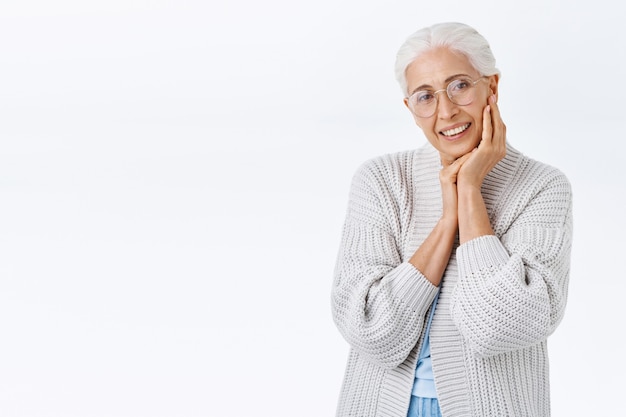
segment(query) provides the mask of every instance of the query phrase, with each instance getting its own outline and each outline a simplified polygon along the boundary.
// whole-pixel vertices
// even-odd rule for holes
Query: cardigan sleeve
[[[424,317],[438,290],[412,264],[402,261],[398,246],[399,234],[396,217],[398,210],[392,198],[390,188],[385,179],[387,173],[382,166],[370,163],[362,166],[353,177],[347,213],[337,260],[331,298],[333,320],[342,335],[352,348],[368,360],[386,369],[394,368],[404,362],[417,342],[424,322]]]
[[[566,177],[556,170],[542,177],[537,189],[502,236],[483,236],[465,243],[457,249],[457,259],[459,266],[459,281],[453,294],[451,308],[454,322],[471,349],[479,356],[486,357],[531,346],[545,340],[556,328],[563,316],[567,299],[572,237],[572,198],[570,185]]]

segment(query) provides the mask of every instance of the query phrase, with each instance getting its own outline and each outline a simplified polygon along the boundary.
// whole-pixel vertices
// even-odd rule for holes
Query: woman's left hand
[[[506,127],[501,117],[496,101],[495,95],[491,95],[488,100],[488,104],[483,111],[483,124],[482,139],[477,148],[472,151],[470,157],[463,163],[458,174],[457,183],[458,187],[463,187],[467,186],[480,188],[485,177],[506,154]]]

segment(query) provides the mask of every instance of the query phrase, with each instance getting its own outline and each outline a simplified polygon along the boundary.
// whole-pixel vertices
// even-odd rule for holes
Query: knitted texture
[[[556,169],[526,157],[509,145],[506,157],[485,177],[482,192],[495,235],[476,238],[459,246],[457,239],[442,282],[440,296],[431,327],[431,354],[436,387],[443,416],[545,417],[550,415],[547,339],[562,319],[566,305],[572,232],[572,208],[571,187],[566,177]],[[336,326],[351,347],[337,410],[338,417],[405,417],[408,409],[418,353],[421,347],[428,311],[438,289],[407,261],[433,229],[442,214],[439,154],[428,144],[419,149],[375,158],[362,165],[353,178],[332,291],[332,313]]]

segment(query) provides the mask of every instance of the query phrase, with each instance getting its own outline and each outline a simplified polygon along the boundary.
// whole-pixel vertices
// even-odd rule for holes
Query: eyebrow
[[[434,88],[430,85],[426,84],[422,84],[410,92],[409,96],[410,96],[416,92],[422,90],[433,90]],[[456,78],[462,76],[470,77],[469,74],[461,73],[457,74],[455,74],[448,77],[444,80],[444,81],[446,85],[451,81]]]

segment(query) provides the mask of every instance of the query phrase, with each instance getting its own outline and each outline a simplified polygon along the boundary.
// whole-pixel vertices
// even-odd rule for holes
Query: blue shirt
[[[423,343],[418,359],[418,363],[416,368],[415,377],[412,394],[414,396],[425,398],[437,398],[431,359],[430,352],[430,339],[429,334],[432,320],[439,295],[439,291],[432,302],[431,311],[428,320]]]

